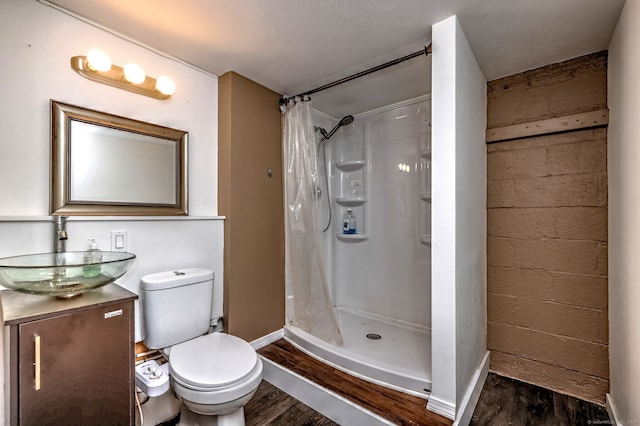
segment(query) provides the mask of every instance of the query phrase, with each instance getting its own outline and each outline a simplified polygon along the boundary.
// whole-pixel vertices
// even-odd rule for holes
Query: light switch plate
[[[111,251],[124,252],[128,251],[128,238],[126,230],[117,230],[111,231]]]

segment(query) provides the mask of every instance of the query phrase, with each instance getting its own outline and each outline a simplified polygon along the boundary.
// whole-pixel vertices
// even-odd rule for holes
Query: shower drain
[[[383,337],[381,335],[373,333],[370,333],[366,335],[367,338],[373,340],[379,340]]]

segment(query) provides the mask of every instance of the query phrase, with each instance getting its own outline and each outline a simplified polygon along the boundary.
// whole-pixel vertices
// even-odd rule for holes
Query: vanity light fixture
[[[89,68],[95,71],[108,72],[111,68],[112,64],[109,56],[105,53],[97,49],[91,49],[87,54],[87,61]]]
[[[157,99],[168,99],[175,91],[175,83],[168,77],[162,76],[157,79],[147,76],[142,68],[136,64],[128,64],[123,68],[112,64],[108,56],[103,52],[97,49],[93,49],[88,52],[86,56],[75,56],[71,58],[71,68],[82,76],[91,80]]]
[[[125,80],[131,83],[136,84],[140,84],[145,81],[146,75],[143,69],[138,64],[130,63],[124,66],[124,76]]]

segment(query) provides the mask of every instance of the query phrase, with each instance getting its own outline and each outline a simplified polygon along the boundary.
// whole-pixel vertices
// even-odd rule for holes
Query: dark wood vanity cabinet
[[[5,327],[4,332],[9,334],[8,344],[5,334],[5,357],[9,355],[9,370],[5,376],[5,392],[9,392],[9,421],[11,425],[134,425],[134,299],[138,296],[112,284],[105,288],[84,294],[73,300],[62,300],[3,291],[1,295]],[[27,315],[7,320],[7,310],[11,311],[10,305]]]

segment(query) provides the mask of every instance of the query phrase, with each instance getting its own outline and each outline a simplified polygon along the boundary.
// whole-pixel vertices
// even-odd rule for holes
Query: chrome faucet
[[[57,216],[54,221],[54,251],[57,253],[66,252],[66,241],[68,238],[66,227],[67,216]]]

